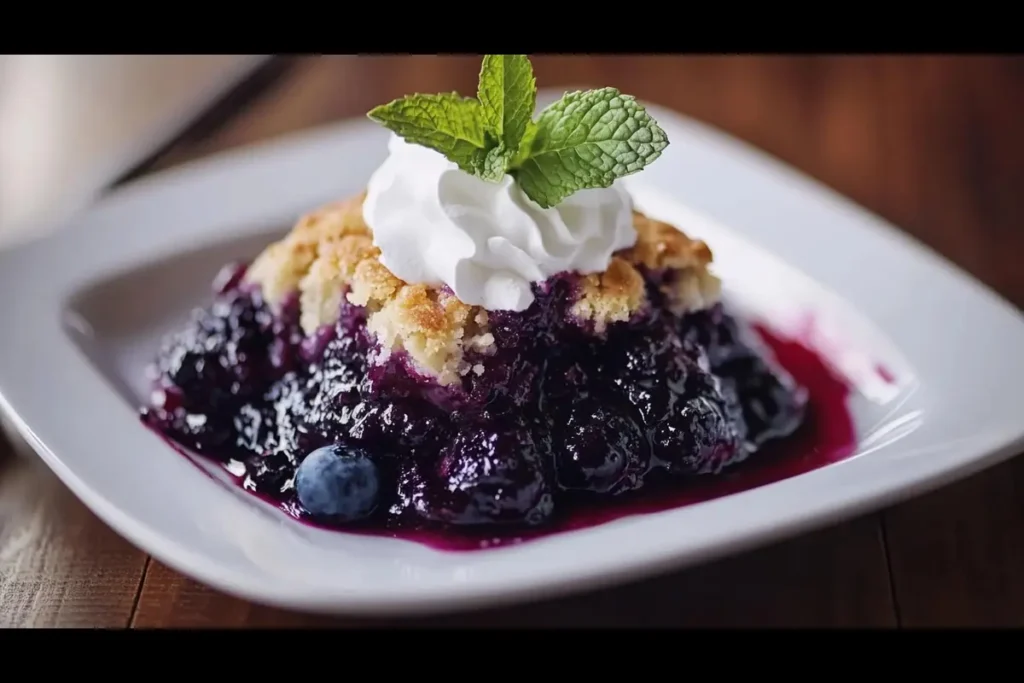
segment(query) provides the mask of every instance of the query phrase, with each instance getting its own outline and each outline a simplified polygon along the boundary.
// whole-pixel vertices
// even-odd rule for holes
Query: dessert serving
[[[183,449],[225,465],[244,487],[302,520],[341,530],[403,535],[438,534],[472,548],[579,524],[581,511],[636,509],[622,506],[723,482],[736,486],[730,474],[776,457],[770,445],[796,442],[813,424],[816,395],[832,391],[826,380],[807,381],[781,364],[769,345],[782,343],[741,323],[724,307],[707,244],[636,210],[620,179],[655,161],[670,141],[640,104],[613,88],[570,93],[535,116],[535,78],[526,56],[486,56],[476,96],[412,95],[374,109],[368,116],[392,131],[387,157],[360,194],[313,211],[250,263],[227,265],[215,281],[213,300],[165,343],[154,366],[155,388],[143,421]]]

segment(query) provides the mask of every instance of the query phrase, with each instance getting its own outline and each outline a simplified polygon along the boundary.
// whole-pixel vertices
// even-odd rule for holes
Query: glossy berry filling
[[[517,536],[556,527],[576,511],[637,499],[653,491],[692,489],[748,460],[757,461],[766,443],[792,435],[806,419],[809,393],[771,359],[769,350],[720,306],[683,316],[673,314],[662,300],[657,276],[648,281],[649,308],[628,322],[616,323],[599,335],[569,313],[576,291],[573,276],[559,276],[536,287],[536,303],[523,313],[495,312],[489,318],[496,351],[465,359],[471,368],[459,386],[442,387],[416,372],[402,353],[382,354],[366,331],[363,309],[346,304],[337,325],[308,337],[301,333],[294,303],[275,316],[254,289],[242,285],[244,268],[232,266],[217,277],[212,305],[196,311],[184,329],[167,339],[156,361],[157,391],[142,416],[146,423],[188,451],[244,470],[241,485],[302,519],[333,528],[396,533],[414,531]]]

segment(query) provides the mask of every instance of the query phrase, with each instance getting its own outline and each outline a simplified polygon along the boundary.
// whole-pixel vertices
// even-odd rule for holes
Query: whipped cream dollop
[[[370,179],[363,207],[364,218],[381,253],[380,261],[396,276],[406,282],[448,286],[462,302],[492,310],[525,310],[535,300],[530,285],[562,272],[591,273],[605,271],[615,251],[633,246],[637,238],[632,219],[633,200],[618,182],[607,188],[578,191],[555,206],[545,210],[527,197],[509,175],[497,183],[487,182],[459,169],[438,152],[391,136],[388,157]]]

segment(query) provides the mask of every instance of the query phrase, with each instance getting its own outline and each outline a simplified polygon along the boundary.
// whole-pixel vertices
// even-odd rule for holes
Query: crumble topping
[[[277,308],[291,295],[298,292],[301,325],[306,334],[337,321],[343,298],[368,310],[367,326],[377,338],[385,355],[403,349],[422,371],[435,377],[442,386],[453,383],[465,374],[481,370],[463,360],[466,351],[489,352],[495,340],[488,330],[487,310],[462,303],[446,288],[404,283],[379,262],[380,253],[362,216],[363,192],[347,200],[330,204],[302,217],[287,236],[268,247],[253,261],[245,280],[261,288],[266,303]],[[662,288],[676,311],[704,309],[719,298],[720,282],[707,268],[713,256],[706,243],[691,238],[670,225],[633,212],[638,241],[632,248],[618,252],[604,272],[580,277],[580,296],[571,311],[582,320],[591,322],[599,334],[611,323],[626,321],[646,304],[645,281],[638,268],[671,273]]]
[[[580,319],[592,321],[597,332],[602,332],[609,322],[625,321],[644,304],[645,296],[645,282],[638,270],[627,260],[619,256],[615,256],[611,260],[607,269],[601,273],[589,274],[580,278],[580,298],[571,309]]]

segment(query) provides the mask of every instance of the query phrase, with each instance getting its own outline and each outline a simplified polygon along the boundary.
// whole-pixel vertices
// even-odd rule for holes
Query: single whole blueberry
[[[215,299],[211,306],[194,311],[188,325],[165,340],[156,364],[166,383],[180,390],[186,407],[192,412],[231,413],[242,403],[262,393],[269,383],[267,361],[267,354],[274,337],[266,322],[269,314],[263,305],[248,295],[236,291]]]
[[[379,480],[377,467],[367,454],[359,449],[338,445],[332,445],[315,450],[304,459],[296,471],[295,485],[299,502],[312,516],[343,521],[352,521],[366,517],[374,511],[378,499]]]
[[[537,447],[529,431],[521,425],[504,426],[485,424],[466,424],[436,456],[403,469],[399,482],[398,496],[402,504],[429,520],[456,525],[522,524],[535,525],[545,522],[552,515],[554,502]]]
[[[807,395],[806,390],[798,386],[784,370],[774,368],[762,358],[755,357],[739,358],[724,364],[719,371],[735,389],[745,423],[749,425],[748,437],[753,444],[760,445],[769,440],[790,435],[802,422],[806,411]]]
[[[649,447],[636,408],[612,394],[598,397],[579,396],[566,411],[564,420],[557,430],[554,449],[556,480],[561,489],[587,491],[603,494],[614,495],[639,488],[649,463]]]
[[[725,415],[724,404],[719,396],[696,396],[681,400],[651,433],[651,441],[655,455],[667,465],[670,472],[676,475],[688,476],[719,473],[725,467],[746,457],[734,426]]]

